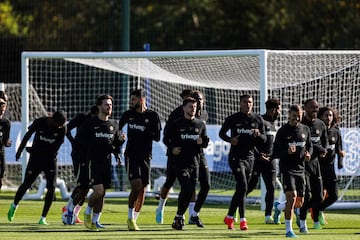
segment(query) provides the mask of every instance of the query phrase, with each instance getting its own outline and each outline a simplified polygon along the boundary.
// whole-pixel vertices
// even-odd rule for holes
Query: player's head
[[[183,99],[183,103],[182,107],[186,118],[194,118],[196,113],[197,105],[197,100],[191,97],[190,97]]]
[[[281,111],[280,100],[277,98],[270,98],[265,102],[266,110],[267,114],[271,116],[273,119],[277,119],[281,113]]]
[[[341,120],[341,118],[337,111],[331,107],[325,106],[326,107],[321,107],[319,110],[319,118],[327,125],[325,126],[331,127],[338,124]]]
[[[2,98],[0,98],[0,115],[4,113],[6,109],[7,105],[7,102]]]
[[[191,93],[190,97],[191,97],[197,100],[198,104],[199,110],[203,109],[205,98],[204,100],[204,96],[202,92],[198,90],[195,90]]]
[[[247,114],[251,113],[253,106],[253,100],[252,96],[249,95],[249,94],[245,94],[240,96],[240,111],[243,113]]]
[[[180,96],[183,100],[188,97],[190,97],[190,96],[192,92],[192,90],[190,89],[185,89],[181,92]]]
[[[55,126],[59,128],[64,127],[65,123],[67,119],[65,111],[61,110],[58,110],[54,112],[51,118],[52,118],[55,125]]]
[[[312,120],[316,119],[318,114],[319,108],[318,102],[314,99],[309,99],[304,102],[305,117],[310,120]]]
[[[0,98],[4,100],[6,103],[8,101],[8,97],[6,93],[4,92],[6,91],[0,90]]]
[[[293,126],[297,126],[301,122],[303,113],[303,110],[301,106],[297,104],[295,104],[291,106],[288,113],[288,121],[289,125]]]
[[[112,109],[113,99],[111,95],[104,94],[104,95],[99,96],[96,101],[96,105],[98,109],[98,114],[100,114],[106,116],[110,116],[112,113]]]
[[[130,94],[130,108],[134,109],[138,109],[142,107],[141,106],[145,104],[145,91],[144,91],[141,89],[135,89],[137,90],[133,90]]]

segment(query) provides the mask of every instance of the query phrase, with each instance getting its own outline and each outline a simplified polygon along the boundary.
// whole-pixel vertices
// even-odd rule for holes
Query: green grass
[[[0,239],[5,240],[9,239],[14,240],[19,240],[23,239],[30,240],[52,240],[77,239],[81,240],[102,239],[237,239],[241,238],[248,239],[285,239],[285,228],[284,224],[278,225],[266,225],[262,222],[264,221],[263,212],[259,210],[259,206],[247,206],[246,216],[248,221],[249,231],[243,232],[237,228],[235,231],[227,230],[226,225],[223,224],[223,219],[227,211],[228,205],[206,205],[201,212],[201,218],[206,226],[203,230],[192,225],[187,225],[183,231],[172,230],[170,225],[176,211],[176,200],[170,199],[165,210],[165,224],[161,225],[155,224],[155,209],[158,202],[154,199],[146,199],[145,205],[138,219],[138,224],[142,231],[134,232],[129,232],[126,225],[127,213],[127,199],[106,199],[101,221],[107,228],[100,232],[90,232],[82,225],[68,226],[64,226],[61,221],[61,208],[65,205],[66,201],[60,200],[54,201],[47,218],[49,226],[42,226],[37,224],[42,210],[43,201],[37,201],[27,200],[21,201],[14,220],[11,224],[7,219],[7,213],[9,205],[12,201],[15,192],[2,192],[0,204]],[[321,230],[316,230],[310,229],[310,235],[299,235],[299,239],[324,239],[328,240],[339,239],[360,239],[360,209],[338,211],[330,210],[326,212],[326,216],[329,223]],[[298,228],[294,222],[294,230],[298,234]],[[312,226],[312,220],[308,220],[309,227]]]

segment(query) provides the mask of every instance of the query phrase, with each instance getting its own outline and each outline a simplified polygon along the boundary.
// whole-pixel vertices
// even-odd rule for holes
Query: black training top
[[[4,117],[0,119],[0,150],[3,150],[6,143],[10,137],[10,133],[11,125],[10,121],[6,118],[4,118]]]
[[[159,141],[160,139],[161,123],[158,115],[155,111],[149,110],[144,111],[146,112],[139,113],[134,108],[125,112],[121,117],[119,124],[120,129],[126,124],[128,124],[127,129],[127,143],[125,153],[125,155],[130,156],[142,158],[144,159],[152,157],[152,141]]]
[[[110,165],[111,163],[111,153],[118,153],[123,141],[120,140],[120,133],[118,127],[118,125],[115,120],[111,119],[107,121],[103,121],[97,117],[93,117],[85,121],[78,129],[77,139],[82,146],[86,146],[87,152],[87,159],[91,161],[92,165],[101,165],[105,164]]]
[[[177,119],[174,123],[170,125],[166,135],[164,137],[164,143],[169,147],[169,153],[171,153],[177,167],[193,167],[198,166],[201,149],[207,147],[209,140],[206,130],[206,126],[204,122],[196,118],[191,120],[184,117]],[[179,155],[172,155],[172,149],[176,147],[180,147],[181,149]],[[197,141],[198,137],[202,139],[202,144],[198,144]]]
[[[254,160],[254,154],[255,146],[265,143],[266,138],[263,121],[260,115],[255,113],[245,114],[241,112],[238,112],[226,118],[220,130],[219,135],[224,141],[229,142],[232,137],[238,136],[238,145],[231,145],[229,156],[229,159],[235,158],[239,160]],[[260,133],[260,136],[256,138],[253,137],[253,129],[259,129]],[[227,135],[228,130],[230,130],[230,136]]]
[[[334,159],[335,161],[336,154],[339,154],[340,151],[342,151],[342,139],[340,129],[336,126],[334,127],[332,127],[327,130],[328,138],[329,143],[326,156],[324,159],[320,159],[322,160],[321,163],[330,164],[334,164]],[[341,165],[343,158],[338,155],[338,160],[338,161],[340,164]]]
[[[34,139],[31,148],[30,153],[34,153],[50,155],[56,155],[61,145],[64,141],[66,131],[66,127],[59,128],[52,124],[52,119],[49,117],[43,117],[35,120],[28,128],[27,136],[31,136],[34,132],[35,134]],[[19,146],[25,146],[26,142],[22,142]],[[23,139],[23,140],[27,141],[27,137]]]
[[[91,115],[86,113],[79,113],[72,119],[67,123],[67,131],[66,136],[72,144],[75,139],[71,134],[71,130],[75,128],[79,128]]]
[[[262,114],[264,126],[266,138],[266,141],[258,147],[259,152],[262,153],[266,154],[267,156],[271,156],[273,152],[273,145],[276,134],[276,130],[275,121],[265,114],[263,116]]]
[[[287,123],[280,128],[277,132],[275,139],[273,151],[273,158],[280,158],[280,171],[283,173],[287,173],[295,175],[303,175],[305,170],[305,150],[312,154],[313,149],[310,136],[311,138],[310,129],[306,125],[300,124],[297,127],[291,126]],[[288,153],[289,146],[293,144],[296,146],[296,151],[293,155]]]

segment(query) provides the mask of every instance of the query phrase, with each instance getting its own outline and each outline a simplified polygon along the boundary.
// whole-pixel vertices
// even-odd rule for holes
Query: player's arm
[[[162,127],[161,126],[161,122],[158,114],[156,114],[156,121],[155,119],[156,124],[156,128],[154,138],[154,140],[158,142],[159,140],[160,142],[160,136]]]
[[[22,152],[26,145],[28,141],[32,135],[36,130],[36,126],[38,121],[36,120],[28,127],[28,131],[25,134],[17,150],[16,155],[16,162],[20,157]]]
[[[56,154],[58,151],[60,147],[64,142],[66,133],[67,129],[66,131],[66,126],[65,126],[60,130],[62,130],[58,136],[56,138],[55,142],[51,145],[51,149],[52,153]]]
[[[327,149],[329,145],[328,138],[328,136],[325,124],[323,124],[324,130],[323,129],[322,134],[320,138],[321,140],[321,147],[320,145],[319,152],[321,157],[325,157],[326,153],[327,153]]]
[[[118,128],[114,135],[114,137],[112,143],[113,148],[112,149],[112,153],[115,157],[116,160],[119,165],[121,164],[121,160],[120,156],[121,148],[125,141],[126,137],[124,133],[119,129]]]
[[[164,134],[164,143],[168,146],[169,152],[173,155],[179,155],[181,151],[180,143],[178,142],[177,135],[178,134],[177,130],[178,126],[177,122],[172,122],[171,125],[170,124],[167,132],[165,136]]]
[[[127,125],[128,119],[128,111],[125,111],[122,115],[119,121],[118,126],[119,124],[119,129],[121,130],[125,125],[126,123]]]
[[[163,134],[164,136],[168,134],[168,130],[170,126],[174,123],[177,118],[178,120],[179,115],[176,110],[175,110],[171,112],[169,116],[167,121],[166,122],[164,127]],[[165,142],[164,140],[164,144],[167,145]]]
[[[337,141],[335,145],[335,151],[338,157],[338,169],[342,169],[343,167],[343,159],[345,156],[345,151],[343,149],[342,138],[341,134],[340,129],[337,128],[337,131],[338,137]]]
[[[156,112],[153,112],[153,123],[152,128],[149,132],[150,135],[152,140],[157,142],[160,141],[161,128],[161,124],[159,116]]]
[[[231,122],[229,117],[227,118],[226,118],[219,132],[219,137],[223,140],[227,142],[231,142],[231,137],[227,135],[227,133],[231,127]]]
[[[164,143],[170,150],[171,140],[172,133],[174,126],[174,122],[169,122],[165,125],[167,125],[166,130],[166,132],[164,128],[163,144]]]
[[[288,150],[289,146],[288,145],[288,141],[286,141],[286,138],[284,134],[285,128],[281,127],[283,128],[280,128],[275,137],[275,141],[274,142],[272,158],[275,159],[286,159],[288,156],[289,155]]]
[[[266,141],[267,137],[265,133],[265,129],[264,124],[262,117],[259,116],[258,119],[258,128],[253,130],[253,135],[256,140],[257,144],[260,145],[264,144]]]
[[[310,156],[313,154],[313,145],[311,139],[311,133],[309,128],[307,126],[307,136],[305,150]]]
[[[201,137],[202,141],[201,142],[201,146],[202,148],[206,148],[208,145],[210,139],[209,138],[207,135],[206,126],[204,123],[205,122],[202,122],[203,128],[203,132],[202,130]]]
[[[10,147],[12,144],[12,140],[11,142],[10,135],[11,125],[10,121],[7,121],[6,124],[4,131],[4,137],[3,135],[5,142],[5,144],[4,142],[5,147]]]
[[[77,122],[76,118],[77,118],[76,116],[75,118],[70,120],[67,125],[66,137],[67,137],[71,144],[72,143],[73,145],[74,140],[75,140],[73,136],[72,135],[71,130],[75,128],[76,126],[76,120]]]

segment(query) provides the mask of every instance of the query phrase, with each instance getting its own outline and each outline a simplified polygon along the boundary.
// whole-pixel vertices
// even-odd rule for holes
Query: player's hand
[[[269,162],[270,160],[270,156],[268,156],[268,155],[264,153],[260,153],[260,159],[263,161]]]
[[[203,141],[201,137],[198,137],[197,139],[197,143],[198,145],[202,145]]]
[[[343,151],[339,151],[339,156],[341,157],[345,157],[346,153],[346,152],[342,150]]]
[[[320,155],[319,155],[321,158],[325,158],[327,153],[327,151],[320,153]]]
[[[240,135],[236,136],[230,139],[231,146],[232,145],[237,145],[238,144],[238,140],[239,136]]]
[[[179,155],[181,152],[181,147],[174,147],[172,150],[172,154],[175,155]]]
[[[260,132],[259,129],[252,129],[252,133],[253,131],[252,135],[255,139],[256,138],[260,136]]]
[[[8,139],[5,143],[5,147],[9,147],[13,144],[12,143],[11,139]]]
[[[311,159],[311,154],[307,151],[305,151],[305,160],[308,161]]]
[[[288,150],[288,154],[292,155],[292,154],[296,153],[296,144],[291,143],[289,146]]]
[[[125,141],[126,139],[126,133],[125,132],[121,132],[120,137],[120,141]]]
[[[116,161],[118,165],[121,165],[122,161],[121,163],[121,159],[120,154],[114,154]]]

